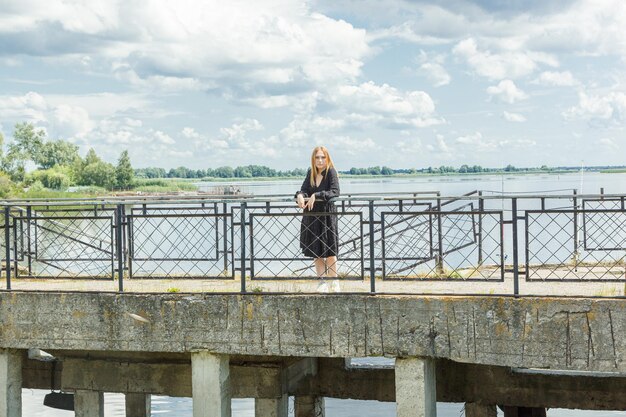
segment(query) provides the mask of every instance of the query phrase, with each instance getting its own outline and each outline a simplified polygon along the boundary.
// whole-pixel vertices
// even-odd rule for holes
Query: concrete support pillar
[[[284,395],[280,398],[276,399],[271,399],[259,398],[255,399],[255,417],[288,417],[288,395]]]
[[[503,406],[504,417],[546,417],[546,408],[529,407],[507,406]]]
[[[22,413],[22,397],[21,393],[22,387],[22,356],[21,352],[12,350],[4,350],[0,349],[0,417],[21,417]]]
[[[469,402],[465,404],[465,417],[497,417],[497,409],[495,405],[485,405]]]
[[[294,404],[294,417],[325,417],[325,403],[323,397],[311,396],[296,396]]]
[[[231,417],[231,402],[229,368],[229,359],[228,355],[221,355],[215,354],[205,351],[193,352],[191,356],[192,362],[192,385],[193,407],[193,417]]]
[[[433,358],[417,358],[397,358],[395,365],[395,376],[397,417],[436,417],[436,385],[435,362]]]
[[[85,390],[76,390],[74,398],[75,417],[104,417],[104,397],[102,392]]]
[[[125,393],[125,399],[126,417],[150,417],[151,413],[151,394],[135,393]]]

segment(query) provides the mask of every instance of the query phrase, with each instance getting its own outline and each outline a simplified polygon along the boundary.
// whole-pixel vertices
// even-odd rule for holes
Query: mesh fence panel
[[[620,281],[626,278],[625,250],[626,246],[626,234],[623,229],[626,225],[626,212],[619,210],[597,210],[589,211],[561,210],[559,211],[528,211],[526,215],[526,238],[527,280],[532,281]]]
[[[232,226],[230,214],[211,214],[194,212],[192,213],[132,215],[128,216],[129,238],[129,254],[128,259],[130,278],[234,278],[233,259],[230,230]]]
[[[302,221],[307,217],[315,217],[326,220],[331,217],[336,217],[337,222],[338,256],[337,271],[339,276],[343,278],[363,278],[362,218],[360,213],[325,213],[305,214],[299,213],[265,214],[257,213],[251,215],[250,237],[251,247],[250,258],[252,275],[253,279],[260,279],[317,278],[311,258],[305,256],[300,246],[300,235],[307,227],[307,223]]]

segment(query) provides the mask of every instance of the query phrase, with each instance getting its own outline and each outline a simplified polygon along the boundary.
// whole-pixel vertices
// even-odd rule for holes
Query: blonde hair
[[[329,169],[334,168],[334,165],[331,157],[326,147],[322,146],[316,146],[313,150],[311,157],[311,169],[310,182],[311,186],[315,186],[316,184],[315,178],[317,173],[317,169],[315,165],[315,157],[317,152],[321,150],[324,154],[326,158],[326,167],[322,174],[324,176]]]

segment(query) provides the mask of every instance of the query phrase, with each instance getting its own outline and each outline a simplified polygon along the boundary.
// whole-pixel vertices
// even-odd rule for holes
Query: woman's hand
[[[304,198],[302,194],[298,194],[296,198],[296,202],[298,207],[304,210],[305,204]]]
[[[312,194],[309,198],[306,204],[306,207],[308,210],[312,210],[315,202],[315,194]]]

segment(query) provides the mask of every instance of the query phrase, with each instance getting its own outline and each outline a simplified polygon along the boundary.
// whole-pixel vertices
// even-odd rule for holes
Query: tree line
[[[235,168],[228,166],[224,166],[216,168],[198,169],[192,169],[183,166],[166,170],[162,168],[152,167],[135,169],[135,174],[137,178],[146,178],[150,179],[159,178],[189,178],[193,179],[212,178],[258,178],[262,177],[267,178],[302,176],[306,175],[306,170],[298,168],[297,169],[280,171],[266,166],[256,165],[249,165],[245,166],[239,166]]]
[[[73,185],[102,187],[108,190],[133,188],[136,179],[154,179],[173,178],[192,179],[215,178],[235,178],[240,179],[253,178],[302,177],[306,176],[306,169],[298,168],[291,170],[276,170],[263,165],[225,166],[216,168],[194,169],[182,166],[168,170],[156,167],[133,169],[128,152],[122,150],[116,165],[104,161],[90,148],[84,158],[80,157],[78,146],[66,140],[49,140],[44,130],[35,128],[33,124],[24,122],[15,124],[13,142],[5,146],[4,139],[0,133],[0,197],[6,197],[9,187],[42,187],[59,190],[64,190]],[[375,166],[364,168],[353,167],[339,173],[353,175],[381,176],[403,174],[428,174],[510,172],[545,172],[567,170],[577,170],[581,167],[563,167],[551,168],[544,165],[537,168],[518,168],[512,165],[501,168],[488,168],[477,165],[464,164],[459,167],[445,166],[421,168],[395,169],[385,166]],[[34,165],[36,169],[28,173],[26,168]],[[603,167],[586,167],[591,169]]]
[[[14,128],[13,142],[5,146],[3,137],[0,133],[0,183],[6,189],[8,181],[26,187],[43,187],[51,189],[62,190],[74,185],[103,187],[109,190],[116,189],[128,189],[133,185],[134,172],[127,150],[122,151],[116,165],[103,161],[93,149],[89,149],[84,159],[79,155],[77,146],[66,140],[49,140],[44,130],[35,128],[32,123],[17,123]],[[27,166],[35,165],[36,169],[27,173]]]
[[[135,169],[135,177],[140,178],[156,179],[161,178],[181,178],[192,179],[215,178],[264,178],[287,177],[303,177],[307,174],[305,169],[298,168],[291,170],[279,171],[266,166],[254,165],[233,167],[227,166],[217,168],[199,169],[193,169],[182,166],[168,170],[155,167]],[[409,175],[418,174],[476,173],[486,172],[553,171],[545,165],[539,168],[517,168],[511,165],[501,168],[486,168],[479,165],[470,166],[465,164],[457,168],[450,166],[431,167],[425,168],[395,169],[385,166],[376,166],[364,168],[353,167],[348,170],[338,172],[342,174],[356,175],[383,176],[401,174]]]

